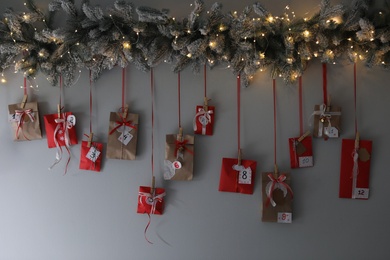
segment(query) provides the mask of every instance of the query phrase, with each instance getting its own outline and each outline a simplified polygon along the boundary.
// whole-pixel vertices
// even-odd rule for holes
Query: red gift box
[[[295,168],[312,167],[313,165],[313,157],[312,142],[312,138],[311,136],[307,136],[302,139],[302,137],[290,138],[289,137],[289,142],[290,162],[291,168]]]
[[[342,142],[341,158],[340,177],[339,197],[341,198],[364,199],[368,199],[369,191],[369,178],[372,147],[372,141],[366,140],[360,140],[356,148],[355,147],[355,139],[343,139]]]
[[[61,113],[59,119],[58,114],[50,114],[44,116],[44,122],[46,131],[48,146],[49,148],[53,148],[57,146],[67,146],[72,145],[78,143],[77,138],[75,126],[76,121],[74,116],[70,111],[65,113]]]
[[[254,186],[255,175],[257,163],[256,161],[248,160],[241,160],[241,164],[242,165],[238,166],[238,158],[222,158],[222,166],[221,170],[219,187],[219,191],[231,192],[247,194],[253,194]]]
[[[139,187],[138,202],[137,213],[145,214],[152,214],[161,215],[163,214],[164,206],[164,196],[166,195],[165,190],[166,189],[160,188],[155,188],[154,193],[154,194],[151,193],[152,187],[141,186]]]
[[[103,145],[102,143],[92,142],[89,148],[88,145],[88,141],[82,141],[81,146],[81,151],[80,164],[79,168],[84,170],[88,170],[100,172],[101,168],[101,164],[102,156]]]
[[[213,133],[214,119],[215,107],[213,106],[207,106],[207,112],[204,108],[204,106],[198,105],[196,108],[196,114],[194,118],[193,123],[194,132],[195,134],[206,135],[212,135]]]

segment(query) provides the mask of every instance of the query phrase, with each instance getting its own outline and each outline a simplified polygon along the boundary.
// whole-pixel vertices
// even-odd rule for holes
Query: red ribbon
[[[17,129],[15,135],[16,139],[19,139],[19,131],[22,130],[23,135],[26,140],[30,140],[25,135],[22,128],[24,123],[24,116],[26,115],[30,118],[31,122],[34,122],[35,119],[32,113],[33,112],[32,109],[28,109],[24,110],[15,110],[15,115],[19,115],[20,117],[18,122],[17,123]]]
[[[188,148],[185,146],[188,142],[188,140],[181,141],[177,140],[175,140],[175,151],[174,156],[177,157],[177,154],[178,150],[182,148],[189,152],[189,153],[193,155],[193,151]]]
[[[272,182],[272,184],[270,190],[269,195],[267,194],[266,208],[267,207],[268,207],[270,203],[272,198],[272,194],[275,189],[276,184],[278,183],[284,186],[291,195],[292,199],[293,197],[293,192],[290,186],[283,181],[287,178],[285,174],[282,174],[276,179],[271,172],[267,176]]]
[[[131,120],[127,121],[123,118],[122,117],[122,121],[116,121],[117,126],[110,131],[109,133],[110,135],[114,132],[119,128],[122,126],[128,126],[134,129],[138,129],[137,128],[136,126],[131,124],[132,122]]]

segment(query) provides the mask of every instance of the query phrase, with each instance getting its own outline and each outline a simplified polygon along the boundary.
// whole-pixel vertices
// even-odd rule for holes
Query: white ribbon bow
[[[140,204],[144,204],[142,200],[143,196],[145,199],[146,204],[151,205],[152,205],[151,210],[149,214],[154,214],[156,209],[156,206],[157,202],[162,202],[163,198],[166,194],[165,192],[162,193],[156,196],[151,194],[152,193],[144,192],[139,192],[139,200]]]
[[[328,129],[332,128],[331,127],[331,119],[332,115],[341,115],[341,112],[332,112],[326,111],[327,107],[325,104],[321,104],[320,107],[320,109],[316,111],[314,111],[310,117],[309,122],[311,121],[311,117],[318,115],[320,116],[320,119],[324,119],[328,122]],[[318,133],[318,137],[322,137],[323,129],[324,129],[323,122],[320,120],[319,121],[319,126]],[[324,133],[327,135],[328,135],[328,133],[326,129],[325,129]]]
[[[204,108],[199,108],[198,111],[195,116],[193,120],[193,125],[194,131],[197,131],[197,128],[196,119],[202,116],[204,116],[207,121],[207,123],[205,124],[201,122],[202,126],[202,135],[205,135],[206,133],[206,125],[210,123],[211,123],[211,114],[213,114],[213,111],[211,110],[205,111]]]

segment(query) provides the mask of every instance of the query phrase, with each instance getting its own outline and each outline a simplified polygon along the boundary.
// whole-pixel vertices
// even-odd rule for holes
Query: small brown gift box
[[[127,114],[125,118],[123,113],[110,112],[110,117],[109,130],[107,147],[106,158],[114,159],[131,160],[135,160],[136,156],[137,137],[138,129],[138,122],[139,118],[138,114]]]
[[[292,202],[293,196],[292,191],[290,187],[290,173],[282,173],[276,178],[273,172],[262,172],[262,222],[292,223]]]
[[[337,138],[340,136],[341,126],[341,107],[337,106],[327,106],[324,104],[320,105],[315,105],[313,114],[314,116],[314,125],[313,136],[316,137],[333,138]]]
[[[165,162],[164,160],[164,180],[192,180],[193,176],[194,145],[194,136],[190,135],[185,135],[180,138],[180,135],[173,134],[169,135],[166,135]]]
[[[8,106],[9,110],[9,120],[11,121],[13,130],[13,137],[14,141],[25,141],[31,140],[42,139],[42,135],[40,127],[40,121],[37,102],[31,102],[25,103],[25,107],[21,109],[21,104],[12,104]]]

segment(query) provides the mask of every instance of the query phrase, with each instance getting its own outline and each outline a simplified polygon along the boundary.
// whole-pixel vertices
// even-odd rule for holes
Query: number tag
[[[303,156],[298,158],[299,160],[299,167],[312,167],[313,165],[313,157],[311,156]]]
[[[250,167],[242,169],[239,172],[239,178],[238,183],[241,184],[251,184],[251,178],[252,172]]]
[[[354,191],[354,195],[356,199],[368,199],[369,195],[369,189],[367,188],[355,188]]]
[[[206,116],[202,115],[200,117],[199,115],[198,121],[204,126],[206,126],[208,123],[209,122]]]
[[[101,152],[94,147],[92,146],[88,152],[86,156],[86,158],[87,158],[93,162],[97,162],[96,161],[98,158]]]
[[[130,132],[124,132],[119,136],[118,140],[125,145],[126,145],[130,142],[133,137],[132,133],[131,135]]]
[[[70,127],[75,126],[76,122],[76,117],[74,115],[70,115],[68,116],[67,117],[67,122],[69,123]]]
[[[330,138],[337,138],[339,135],[338,129],[335,127],[324,127],[324,133]]]
[[[19,122],[21,118],[21,115],[19,114],[11,114],[13,115],[9,115],[9,121],[12,122]]]
[[[177,170],[182,168],[182,165],[180,161],[174,161],[172,164],[173,169]]]
[[[292,213],[288,212],[278,212],[277,221],[277,223],[292,223]]]

